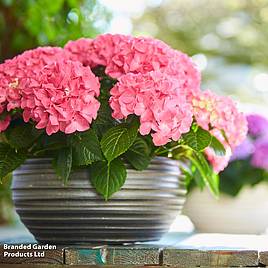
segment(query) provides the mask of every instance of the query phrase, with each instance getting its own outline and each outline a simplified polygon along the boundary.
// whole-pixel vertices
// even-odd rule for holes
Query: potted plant
[[[236,233],[258,234],[264,233],[268,226],[266,211],[268,211],[268,199],[267,201],[268,190],[268,120],[263,116],[256,114],[247,115],[248,127],[248,135],[244,142],[236,148],[227,168],[219,174],[220,178],[220,182],[219,186],[221,194],[218,200],[211,198],[208,192],[205,191],[201,192],[196,189],[191,189],[184,210],[194,223],[198,231],[207,232]]]
[[[218,181],[217,176],[208,163],[206,156],[212,161],[225,161],[226,156],[222,156],[242,142],[247,132],[246,120],[229,98],[217,96],[209,91],[201,92],[200,87],[200,74],[188,56],[171,48],[161,41],[149,38],[105,34],[93,39],[82,39],[68,42],[63,49],[55,47],[43,47],[27,51],[16,57],[0,65],[0,90],[1,116],[0,127],[3,141],[0,145],[0,178],[13,171],[13,199],[18,213],[21,219],[38,241],[69,244],[95,242],[118,243],[157,240],[167,231],[170,224],[181,209],[185,199],[185,179],[190,180],[193,175],[198,175],[199,181],[207,185],[214,194],[218,194]]]

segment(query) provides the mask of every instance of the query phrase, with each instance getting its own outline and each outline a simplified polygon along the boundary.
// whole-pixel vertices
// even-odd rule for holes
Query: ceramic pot
[[[198,232],[213,233],[251,234],[260,234],[264,233],[268,227],[268,184],[263,182],[253,187],[245,186],[235,198],[221,193],[219,200],[215,199],[206,189],[202,193],[199,189],[195,189],[187,195],[187,200],[185,204],[183,214],[187,215],[190,218]]]
[[[158,240],[167,232],[174,219],[181,212],[186,196],[185,183],[179,169],[178,162],[165,158],[159,157],[154,159],[145,171],[137,171],[128,167],[127,171],[128,175],[125,184],[119,192],[115,193],[109,201],[104,201],[102,197],[98,195],[90,183],[88,171],[84,170],[72,172],[69,183],[66,187],[56,176],[52,167],[50,159],[30,159],[14,172],[12,189],[15,208],[22,221],[40,243],[63,244],[77,244],[94,243],[119,244]]]

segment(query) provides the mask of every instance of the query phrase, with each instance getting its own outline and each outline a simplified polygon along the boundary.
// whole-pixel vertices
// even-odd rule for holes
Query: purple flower
[[[261,168],[268,170],[268,139],[267,137],[263,139],[259,139],[255,144],[255,150],[252,156],[251,163],[252,165],[256,167]]]
[[[260,115],[254,114],[247,116],[248,126],[248,133],[253,136],[259,136],[268,135],[268,120],[264,117]]]
[[[236,148],[233,154],[232,153],[231,161],[238,160],[242,160],[248,158],[254,151],[254,145],[252,141],[247,137],[242,144],[237,147]]]

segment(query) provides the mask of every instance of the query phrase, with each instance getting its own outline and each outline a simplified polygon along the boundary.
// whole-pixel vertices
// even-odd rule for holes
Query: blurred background
[[[20,1],[12,0],[0,0],[0,61],[13,56],[27,49],[42,45],[56,45],[63,46],[68,40],[82,37],[93,37],[98,34],[107,32],[149,36],[159,38],[173,47],[190,55],[203,73],[203,89],[208,88],[221,94],[230,95],[238,101],[243,111],[260,113],[264,115],[268,115],[268,0],[224,0],[220,1],[208,0],[137,0],[133,1],[117,0],[27,0]],[[5,183],[0,190],[1,200],[10,200],[9,194],[3,195]]]

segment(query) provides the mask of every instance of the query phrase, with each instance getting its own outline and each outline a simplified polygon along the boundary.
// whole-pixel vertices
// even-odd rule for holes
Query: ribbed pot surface
[[[66,244],[75,244],[96,243],[117,244],[147,241],[154,241],[160,239],[163,234],[167,232],[171,223],[180,212],[185,201],[186,191],[183,178],[180,173],[177,161],[159,157],[154,159],[148,168],[143,171],[137,171],[129,168],[126,183],[120,191],[114,194],[110,200],[106,202],[96,192],[89,181],[89,174],[86,170],[76,171],[72,173],[68,186],[64,186],[62,182],[56,176],[52,168],[50,159],[31,159],[14,172],[12,190],[16,210],[22,221],[39,242],[43,243]]]

